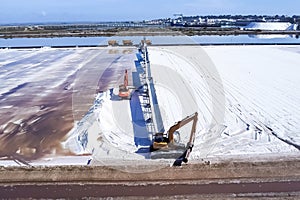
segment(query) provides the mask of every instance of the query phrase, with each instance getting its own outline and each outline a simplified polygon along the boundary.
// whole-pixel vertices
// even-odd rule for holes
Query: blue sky
[[[6,23],[51,22],[90,21],[114,21],[137,20],[173,17],[173,13],[182,13],[185,15],[195,15],[244,14],[262,14],[273,15],[277,14],[282,15],[298,15],[300,10],[300,1],[296,0],[208,0],[0,0],[1,4],[0,10],[0,24]]]

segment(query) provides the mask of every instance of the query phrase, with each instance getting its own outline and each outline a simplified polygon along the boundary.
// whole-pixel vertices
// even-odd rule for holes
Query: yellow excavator
[[[184,152],[179,158],[177,158],[173,165],[176,166],[181,166],[182,161],[183,162],[187,163],[189,155],[194,145],[195,135],[197,122],[198,120],[198,114],[196,111],[195,113],[177,122],[172,126],[169,129],[165,134],[163,133],[156,133],[152,144],[150,147],[151,152],[159,150],[164,150],[175,149],[180,146],[176,145],[179,141],[181,139],[177,138],[180,136],[176,133],[176,131],[190,122],[193,122],[189,140]]]
[[[153,151],[161,149],[165,149],[169,148],[170,145],[174,145],[177,141],[175,141],[179,139],[175,138],[174,140],[174,133],[180,128],[184,126],[190,122],[193,121],[192,129],[191,131],[189,143],[193,143],[195,135],[197,121],[198,119],[198,114],[196,111],[195,113],[189,116],[188,116],[180,121],[176,122],[173,126],[170,127],[166,134],[162,133],[157,133],[155,134],[152,146]]]

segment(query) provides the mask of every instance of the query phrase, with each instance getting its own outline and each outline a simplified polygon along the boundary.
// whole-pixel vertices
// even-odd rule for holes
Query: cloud
[[[46,11],[42,11],[41,14],[44,18],[47,14],[47,12]]]

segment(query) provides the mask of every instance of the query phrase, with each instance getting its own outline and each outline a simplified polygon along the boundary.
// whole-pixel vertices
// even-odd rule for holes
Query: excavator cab
[[[163,133],[156,133],[153,140],[153,144],[150,147],[150,151],[154,151],[160,149],[168,149],[169,145],[168,147],[169,142],[170,142],[168,137]]]
[[[168,132],[167,134],[161,133],[156,133],[154,137],[153,143],[152,145],[152,149],[155,150],[161,149],[165,149],[169,148],[170,142],[170,140],[168,136]],[[175,145],[180,143],[180,133],[177,131],[176,130],[173,134],[173,139],[172,144],[174,144]]]

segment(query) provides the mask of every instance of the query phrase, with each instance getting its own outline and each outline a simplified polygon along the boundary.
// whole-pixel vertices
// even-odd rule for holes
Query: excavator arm
[[[193,121],[192,129],[191,131],[189,143],[193,143],[194,138],[195,134],[196,126],[198,118],[198,114],[196,111],[195,113],[189,116],[188,116],[182,120],[177,122],[177,123],[169,128],[168,133],[169,142],[173,143],[174,139],[174,132],[180,128],[184,126],[190,122]]]
[[[189,156],[192,151],[194,144],[196,128],[196,126],[198,118],[198,114],[196,111],[194,114],[188,117],[187,117],[185,121],[183,120],[181,121],[184,121],[184,125],[190,121],[193,120],[192,130],[191,131],[190,138],[185,151],[184,152],[179,158],[177,158],[173,164],[173,166],[181,166],[182,162],[183,162],[187,163],[188,161]]]

